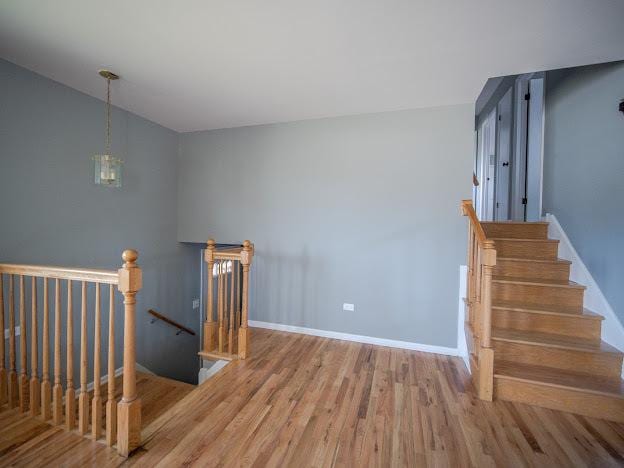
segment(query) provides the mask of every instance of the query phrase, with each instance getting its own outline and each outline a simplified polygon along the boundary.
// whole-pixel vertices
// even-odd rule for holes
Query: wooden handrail
[[[185,332],[189,334],[194,336],[196,333],[192,330],[165,316],[157,312],[150,308],[147,312],[156,318],[153,320],[161,320],[174,327],[180,330],[180,332]]]
[[[83,281],[118,285],[118,271],[109,270],[80,268],[63,267],[38,265],[24,265],[18,264],[0,263],[0,273],[46,278],[51,278],[65,280]]]
[[[482,245],[487,239],[486,235],[480,222],[478,219],[471,200],[462,200],[461,205],[463,215],[468,217],[471,224],[472,224],[477,240]]]

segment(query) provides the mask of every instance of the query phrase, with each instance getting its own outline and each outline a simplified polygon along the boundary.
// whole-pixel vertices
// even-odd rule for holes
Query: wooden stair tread
[[[492,328],[492,337],[493,340],[510,342],[549,347],[577,351],[623,355],[623,353],[617,349],[603,341],[597,342],[591,340],[575,337],[569,337],[562,335],[538,332],[533,332],[509,329]]]
[[[520,221],[507,220],[503,221],[480,221],[481,224],[490,224],[511,225],[548,225],[549,223],[550,222],[542,221]]]
[[[554,306],[539,306],[521,303],[513,302],[498,301],[492,304],[492,309],[504,309],[522,312],[549,315],[553,315],[578,318],[582,318],[590,320],[604,320],[603,316],[584,308],[582,314],[572,314],[563,309],[559,310]]]
[[[538,263],[561,264],[571,264],[571,261],[557,258],[557,259],[532,258],[518,257],[497,257],[497,260],[507,261],[524,262]]]
[[[226,360],[230,361],[238,359],[237,355],[226,353],[221,353],[217,351],[205,352],[206,351],[201,351],[197,353],[201,357],[208,360]]]
[[[496,361],[494,373],[495,378],[505,378],[532,383],[537,383],[549,386],[588,392],[624,399],[624,381],[621,379],[614,379],[592,375],[588,375],[566,370],[558,369],[549,367],[517,363],[506,361]]]
[[[566,280],[565,281],[552,279],[536,279],[520,277],[492,276],[492,281],[496,283],[508,283],[532,285],[561,287],[579,289],[586,289],[586,287],[572,281]]]
[[[497,241],[529,242],[552,243],[559,243],[559,240],[555,239],[543,238],[514,238],[504,237],[506,238],[498,237],[493,237],[488,239],[489,240]]]

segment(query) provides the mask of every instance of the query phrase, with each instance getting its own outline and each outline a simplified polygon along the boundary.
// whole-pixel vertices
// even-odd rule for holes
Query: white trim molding
[[[465,300],[467,292],[467,265],[460,265],[459,270],[459,289],[458,312],[457,337],[457,348],[458,356],[462,358],[469,373],[471,373],[470,364],[465,332],[465,317],[466,307]]]
[[[604,317],[601,336],[602,340],[624,352],[624,327],[600,289],[598,285],[588,270],[577,252],[554,214],[547,213],[544,218],[549,224],[548,229],[548,237],[559,240],[559,257],[567,260],[572,261],[570,277],[571,280],[587,287],[584,296],[584,307]],[[624,369],[622,374],[624,378]]]
[[[225,360],[218,360],[213,362],[211,366],[206,363],[211,361],[202,360],[202,367],[198,374],[198,385],[200,385],[215,375],[228,364],[232,361]]]
[[[254,327],[282,331],[341,340],[388,347],[412,350],[430,353],[454,356],[458,356],[458,352],[457,348],[453,348],[433,345],[424,344],[381,338],[344,333],[282,324],[251,320],[249,320],[249,326]]]

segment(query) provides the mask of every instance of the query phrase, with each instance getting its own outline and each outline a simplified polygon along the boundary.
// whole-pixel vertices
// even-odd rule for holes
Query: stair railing
[[[142,285],[142,273],[136,262],[139,254],[133,250],[125,250],[122,256],[124,264],[118,271],[106,270],[11,264],[0,264],[0,327],[4,335],[5,315],[8,315],[8,326],[9,369],[5,369],[5,339],[0,347],[0,410],[19,407],[19,411],[71,430],[77,429],[79,433],[100,441],[105,430],[105,442],[110,447],[117,441],[117,451],[125,457],[141,443],[141,403],[136,391],[136,370],[135,313],[136,295]],[[123,369],[123,391],[121,400],[116,402],[115,373],[115,285],[124,298]],[[102,420],[103,397],[102,393],[101,358],[104,354],[102,350],[102,285],[108,285],[108,316],[107,389],[105,409],[105,425]],[[80,322],[80,366],[78,403],[76,406],[76,392],[74,378],[74,324]],[[93,317],[93,387],[91,396],[88,386],[88,320]],[[80,285],[80,317],[74,314],[74,288],[75,282]],[[16,347],[15,292],[18,283],[19,347]],[[26,311],[27,283],[30,283],[30,331],[27,330]],[[62,365],[62,322],[66,324],[65,343],[65,369]],[[93,316],[88,312],[88,289],[93,289]],[[4,276],[8,279],[8,301],[5,309],[4,292]],[[16,365],[16,357],[18,349],[20,358],[19,376]],[[53,371],[51,376],[50,349],[53,348]],[[41,372],[39,372],[39,344],[42,352]],[[53,308],[50,307],[51,283],[53,284]],[[52,343],[50,333],[53,310]],[[42,285],[42,294],[38,295],[38,286]],[[61,306],[65,295],[65,311]],[[26,345],[30,334],[30,350]],[[30,375],[27,369],[30,359]],[[42,333],[39,337],[40,320]]]
[[[248,327],[249,297],[249,274],[254,251],[253,245],[247,240],[238,246],[230,246],[218,247],[214,239],[209,239],[205,253],[205,260],[207,267],[206,303],[203,333],[203,344],[200,356],[210,359],[244,359],[249,356],[250,332]]]
[[[461,204],[462,214],[468,217],[468,261],[466,305],[466,336],[470,355],[471,369],[479,398],[484,400],[491,401],[493,397],[494,352],[491,344],[492,322],[492,274],[496,261],[496,252],[494,241],[487,238],[482,226],[477,217],[471,200],[463,200]]]

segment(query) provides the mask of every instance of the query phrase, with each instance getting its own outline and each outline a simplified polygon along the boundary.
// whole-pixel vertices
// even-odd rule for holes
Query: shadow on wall
[[[254,257],[254,263],[250,283],[250,319],[258,319],[254,312],[263,309],[269,311],[271,319],[277,323],[288,324],[307,324],[315,322],[315,312],[319,306],[318,299],[318,285],[316,280],[319,272],[323,273],[323,264],[317,261],[315,266],[308,252],[308,248],[304,246],[300,255],[286,256],[270,249],[264,250]],[[314,275],[310,274],[312,270],[316,271]]]

